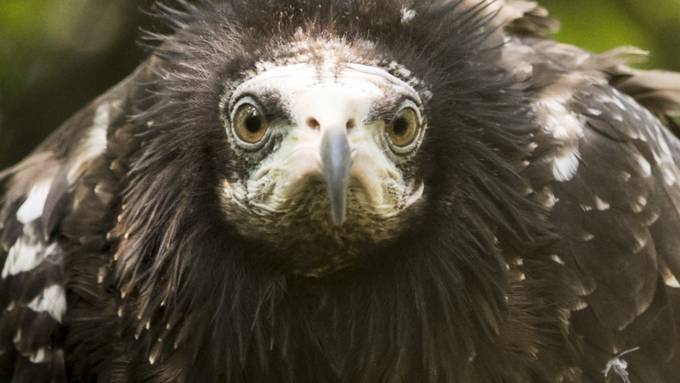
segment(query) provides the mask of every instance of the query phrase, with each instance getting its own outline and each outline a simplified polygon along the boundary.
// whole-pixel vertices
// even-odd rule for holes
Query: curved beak
[[[327,185],[327,189],[331,205],[331,218],[334,225],[339,226],[344,224],[346,218],[347,192],[349,180],[349,174],[351,166],[351,152],[345,126],[334,126],[326,128],[322,136],[320,149],[322,173]]]

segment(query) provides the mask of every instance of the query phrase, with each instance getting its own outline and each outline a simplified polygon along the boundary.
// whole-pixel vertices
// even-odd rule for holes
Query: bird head
[[[505,72],[497,64],[501,55],[495,33],[498,29],[488,2],[394,1],[247,1],[208,2],[197,8],[185,3],[186,11],[164,10],[175,29],[154,52],[161,60],[154,85],[156,102],[139,116],[150,128],[144,134],[157,135],[155,154],[158,169],[166,169],[168,161],[180,162],[184,174],[196,172],[191,188],[203,188],[210,197],[198,198],[204,207],[191,210],[216,215],[227,228],[224,235],[252,245],[255,253],[266,254],[267,265],[278,264],[295,274],[316,277],[349,268],[391,247],[409,245],[409,238],[424,238],[446,226],[469,227],[481,222],[479,209],[492,218],[497,213],[485,196],[495,193],[513,193],[508,183],[517,181],[514,166],[520,162],[529,124],[523,101]],[[191,222],[209,221],[205,216]]]
[[[220,105],[221,119],[231,151],[232,174],[225,174],[219,185],[221,205],[228,220],[235,224],[242,235],[278,244],[294,244],[319,252],[319,264],[305,272],[318,272],[337,267],[356,256],[361,246],[388,240],[398,233],[410,210],[424,198],[424,185],[415,159],[426,135],[427,121],[424,106],[427,95],[416,90],[413,85],[421,82],[406,68],[392,61],[391,69],[365,59],[369,46],[356,47],[342,41],[299,35],[298,41],[276,47],[273,57],[264,62],[258,62],[224,92]]]

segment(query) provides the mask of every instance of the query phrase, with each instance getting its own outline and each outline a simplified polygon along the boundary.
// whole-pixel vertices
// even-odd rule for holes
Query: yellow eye
[[[239,139],[250,144],[255,144],[261,141],[267,132],[268,127],[268,123],[266,119],[259,110],[258,108],[253,105],[248,103],[245,103],[239,106],[233,117],[234,130]]]
[[[418,115],[411,107],[402,109],[392,121],[386,123],[386,132],[391,143],[397,147],[405,147],[411,144],[418,137],[421,127]]]

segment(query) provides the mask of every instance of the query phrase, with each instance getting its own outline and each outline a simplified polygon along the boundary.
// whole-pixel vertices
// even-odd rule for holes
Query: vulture
[[[141,37],[152,50],[134,72],[68,120],[25,159],[2,173],[3,196],[0,220],[0,382],[447,383],[677,383],[680,379],[680,130],[680,74],[633,68],[647,53],[629,46],[598,54],[553,40],[557,22],[536,2],[512,0],[176,0],[151,6],[164,26]]]

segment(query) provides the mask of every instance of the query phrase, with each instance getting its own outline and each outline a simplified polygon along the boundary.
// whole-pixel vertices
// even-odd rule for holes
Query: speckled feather
[[[135,73],[70,119],[24,161],[0,175],[8,179],[0,220],[0,382],[185,382],[605,382],[604,369],[618,358],[626,361],[631,383],[672,383],[679,372],[680,246],[680,142],[668,128],[666,115],[679,112],[677,74],[631,70],[625,61],[639,51],[621,50],[596,55],[545,38],[558,24],[531,1],[379,1],[224,0],[157,8],[176,33],[167,36],[149,35],[159,45]],[[223,214],[216,190],[222,178],[250,171],[230,145],[217,112],[224,93],[242,81],[257,63],[297,60],[274,49],[298,38],[328,39],[350,53],[348,60],[380,66],[413,85],[425,99],[429,127],[418,155],[404,168],[425,181],[424,200],[412,210],[400,234],[385,243],[356,246],[357,255],[342,270],[319,278],[299,277],[282,258],[310,259],[319,249],[264,243],[239,234],[235,217]]]

